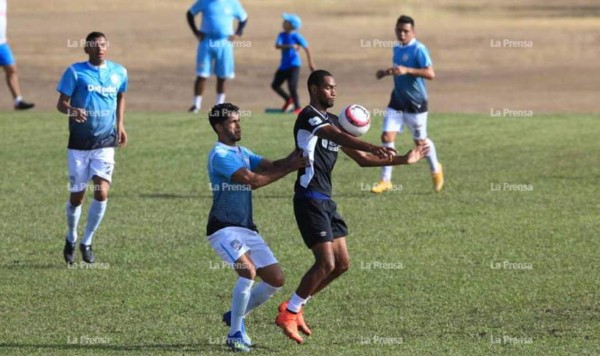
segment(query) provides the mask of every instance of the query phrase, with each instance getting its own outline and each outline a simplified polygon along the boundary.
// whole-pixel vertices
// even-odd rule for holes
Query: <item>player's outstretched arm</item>
[[[301,150],[295,150],[289,155],[283,159],[273,162],[263,159],[259,165],[260,170],[256,172],[243,168],[238,169],[231,177],[233,182],[250,186],[252,190],[265,186],[278,180],[290,173],[308,165],[308,160],[304,157]]]
[[[411,75],[417,77],[421,77],[425,79],[432,80],[435,78],[435,73],[432,66],[424,68],[414,68],[402,66],[395,66],[385,69],[381,69],[376,72],[376,78],[380,79],[386,76],[391,75],[395,76],[402,75]]]
[[[320,138],[329,140],[341,146],[365,152],[368,152],[374,155],[388,160],[396,154],[396,152],[393,148],[374,145],[358,139],[342,131],[333,125],[325,125],[318,129],[315,134]]]
[[[424,145],[413,148],[403,156],[399,155],[394,156],[390,159],[386,159],[361,151],[346,147],[342,147],[343,152],[346,154],[362,167],[386,166],[391,165],[400,165],[411,164],[417,162],[426,156],[429,151],[429,146]]]

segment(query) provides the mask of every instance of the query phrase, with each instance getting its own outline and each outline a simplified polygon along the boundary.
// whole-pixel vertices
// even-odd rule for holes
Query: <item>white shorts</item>
[[[247,252],[257,269],[278,263],[268,245],[258,233],[252,230],[240,227],[227,227],[219,230],[208,237],[208,241],[211,246],[221,258],[225,262],[231,265]]]
[[[68,163],[69,185],[69,191],[74,193],[84,191],[87,187],[89,181],[95,176],[102,178],[110,183],[114,169],[114,156],[115,150],[111,147],[92,150],[80,150],[68,149],[67,153]]]
[[[383,132],[403,132],[403,128],[404,126],[408,127],[412,134],[414,140],[422,140],[427,138],[427,112],[421,113],[408,113],[392,109],[388,107],[384,117]]]

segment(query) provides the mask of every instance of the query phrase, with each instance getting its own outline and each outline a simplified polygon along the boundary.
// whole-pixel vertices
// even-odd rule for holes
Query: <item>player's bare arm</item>
[[[195,23],[195,17],[190,10],[186,14],[187,21],[190,28],[195,37],[201,42],[204,38],[204,33],[198,30]]]
[[[415,163],[424,158],[429,151],[429,146],[417,146],[409,151],[404,155],[397,155],[392,157],[391,160],[381,158],[372,154],[362,151],[353,149],[346,147],[342,147],[342,151],[356,162],[359,166],[364,167],[384,166],[393,165],[406,165]]]
[[[57,110],[60,112],[68,115],[70,119],[76,122],[81,123],[86,122],[87,118],[86,110],[82,108],[76,108],[71,106],[70,103],[71,98],[66,95],[61,93],[58,100],[57,105]]]
[[[276,181],[282,178],[288,174],[299,169],[307,166],[307,160],[303,156],[301,151],[294,151],[291,158],[285,158],[286,163],[276,164],[273,162],[264,164],[268,169],[263,171],[255,172],[249,170],[245,168],[241,168],[234,172],[230,179],[234,182],[250,186],[252,190],[260,188]]]
[[[236,32],[232,35],[228,37],[229,42],[230,41],[234,41],[238,40],[242,36],[244,28],[246,25],[248,20],[246,17],[246,20],[242,21],[239,22],[238,25]]]
[[[343,132],[333,125],[326,125],[316,130],[316,135],[321,138],[329,140],[343,147],[346,147],[365,152],[368,152],[374,155],[389,161],[396,153],[395,149],[388,147],[378,146],[365,142]]]
[[[313,62],[311,52],[309,47],[304,47],[310,71],[312,72],[314,71],[316,67]]]
[[[294,149],[289,155],[285,157],[278,160],[273,161],[263,158],[259,164],[257,172],[262,172],[274,169],[278,167],[293,165],[295,158],[298,154],[298,152],[302,153],[302,150]],[[308,165],[308,161],[305,157],[306,163],[303,167]]]
[[[117,96],[117,110],[116,114],[117,118],[117,135],[119,147],[125,147],[127,144],[127,139],[128,139],[124,123],[124,116],[126,103],[125,98],[125,94],[121,92]]]
[[[395,66],[385,69],[381,69],[376,72],[376,78],[380,79],[386,76],[394,75],[411,75],[417,77],[421,77],[425,79],[432,80],[435,78],[435,73],[433,67],[419,68],[414,68],[402,66]]]

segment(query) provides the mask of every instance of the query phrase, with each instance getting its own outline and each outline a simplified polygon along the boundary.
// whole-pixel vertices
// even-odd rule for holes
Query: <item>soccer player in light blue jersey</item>
[[[223,314],[223,320],[230,328],[226,343],[233,351],[250,351],[251,342],[245,330],[243,318],[254,309],[265,302],[283,286],[284,276],[278,262],[267,244],[259,234],[253,220],[252,203],[252,190],[265,186],[307,165],[307,161],[299,150],[294,150],[285,158],[272,162],[237,144],[241,138],[240,116],[238,107],[230,103],[223,103],[213,107],[209,113],[209,122],[219,138],[209,154],[207,166],[211,190],[213,194],[213,203],[208,217],[207,230],[208,242],[223,261],[231,265],[238,275],[233,291],[231,310]],[[263,280],[252,288],[257,275]]]
[[[298,53],[299,49],[303,48],[306,54],[310,71],[313,72],[315,68],[307,41],[304,38],[298,31],[301,26],[301,18],[295,14],[283,13],[283,31],[278,35],[275,46],[277,49],[281,50],[281,62],[279,67],[274,76],[271,87],[276,93],[284,99],[284,104],[281,111],[288,112],[293,106],[294,110],[294,114],[299,114],[301,109],[297,89],[301,65],[301,59]],[[289,95],[280,87],[286,80],[288,84]]]
[[[238,0],[197,0],[187,12],[187,21],[193,33],[199,42],[197,52],[196,79],[194,86],[194,97],[193,104],[189,111],[193,113],[199,113],[202,105],[202,97],[207,79],[213,74],[217,77],[216,92],[216,104],[225,103],[225,83],[227,79],[233,79],[235,75],[234,70],[234,44],[242,36],[244,28],[247,22],[248,15]],[[202,18],[200,28],[195,24],[195,17],[202,12]],[[234,33],[233,27],[234,18],[238,20],[238,27]]]
[[[124,147],[127,143],[127,135],[124,125],[125,97],[128,80],[127,71],[123,66],[105,59],[108,49],[108,41],[102,32],[92,32],[86,37],[85,53],[89,56],[88,61],[75,63],[67,68],[58,84],[57,90],[60,94],[57,105],[57,109],[68,116],[70,134],[67,153],[70,197],[66,204],[67,233],[63,254],[66,262],[70,264],[74,262],[74,255],[77,238],[77,227],[81,213],[84,196],[90,180],[92,181],[94,198],[89,207],[87,223],[80,247],[83,261],[93,264],[95,259],[92,249],[92,240],[106,210],[109,189],[114,168],[114,147],[119,146]]]
[[[427,129],[428,97],[424,79],[433,80],[435,75],[431,59],[427,48],[415,39],[414,21],[411,17],[403,15],[397,19],[395,31],[399,43],[393,47],[393,66],[386,69],[379,69],[376,74],[377,80],[389,75],[394,76],[394,88],[385,114],[381,139],[384,146],[393,148],[396,134],[402,132],[403,126],[407,126],[411,131],[415,144],[419,146],[429,145],[429,152],[426,158],[429,164],[432,177],[434,190],[438,192],[442,190],[444,181],[442,166],[438,161],[436,149],[432,140],[428,138]],[[371,190],[375,193],[380,193],[391,190],[393,186],[391,182],[392,172],[392,166],[386,166],[382,168],[381,179]]]

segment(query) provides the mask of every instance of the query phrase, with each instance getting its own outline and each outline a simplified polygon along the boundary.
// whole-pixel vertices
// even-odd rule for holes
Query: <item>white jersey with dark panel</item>
[[[331,173],[335,165],[338,156],[339,146],[335,143],[325,139],[320,138],[316,136],[316,132],[323,127],[329,125],[337,125],[338,116],[328,113],[324,114],[309,105],[302,110],[298,116],[294,128],[294,133],[296,148],[303,150],[305,156],[309,158],[310,165],[298,171],[297,178],[295,185],[295,198],[330,199],[332,192]]]
[[[388,106],[392,109],[409,113],[422,113],[428,111],[428,97],[424,79],[423,78],[410,75],[398,75],[394,77],[394,86]],[[393,66],[402,66],[421,69],[432,66],[432,62],[428,50],[425,45],[414,39],[405,45],[397,45],[393,47]]]

